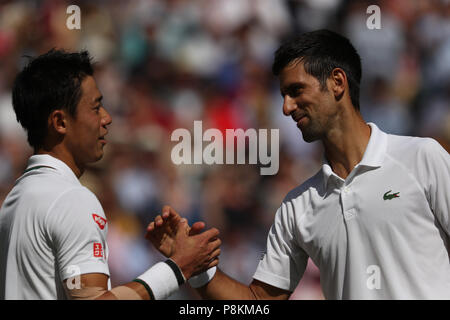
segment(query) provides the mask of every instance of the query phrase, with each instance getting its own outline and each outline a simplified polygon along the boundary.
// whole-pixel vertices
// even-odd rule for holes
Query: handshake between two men
[[[191,286],[196,287],[206,284],[206,274],[198,276],[208,270],[212,277],[219,260],[221,240],[218,238],[219,230],[215,228],[212,228],[202,232],[205,227],[205,222],[196,222],[191,226],[189,226],[187,220],[179,215],[174,209],[169,206],[164,206],[161,215],[158,215],[148,226],[145,238],[150,241],[159,252],[176,263],[182,273],[184,280],[190,279]]]
[[[183,274],[184,280],[189,279],[189,283],[200,295],[204,299],[228,300],[232,299],[243,300],[265,299],[276,300],[287,300],[292,292],[268,284],[254,278],[252,282],[248,285],[238,282],[216,268],[219,262],[221,240],[218,238],[219,232],[215,227],[201,233],[205,226],[204,222],[197,222],[189,226],[186,219],[180,217],[178,213],[168,205],[162,209],[162,214],[158,216],[148,225],[146,237],[161,253],[176,263]]]

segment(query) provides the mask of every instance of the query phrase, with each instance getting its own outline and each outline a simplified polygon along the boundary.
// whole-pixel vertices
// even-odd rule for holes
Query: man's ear
[[[340,100],[342,96],[348,87],[347,77],[345,72],[343,69],[339,68],[335,68],[331,73],[331,75],[329,79],[331,80],[331,88],[334,95],[337,100]]]
[[[67,119],[68,115],[65,111],[61,109],[57,109],[57,110],[52,111],[48,119],[48,122],[49,128],[60,134],[66,134],[67,128]]]

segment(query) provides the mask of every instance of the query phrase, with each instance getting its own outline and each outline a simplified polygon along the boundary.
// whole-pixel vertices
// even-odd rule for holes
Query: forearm
[[[100,286],[85,286],[79,289],[68,290],[68,298],[72,300],[149,300],[150,297],[146,289],[142,284],[135,282],[131,282],[120,286],[118,286],[110,290]]]
[[[228,276],[224,273],[217,269],[216,273],[210,282],[206,285],[197,289],[197,291],[203,299],[210,300],[252,300],[257,299],[250,287],[235,280]]]
[[[143,284],[134,281],[123,285],[116,287],[111,290],[106,292],[100,296],[94,299],[97,300],[150,300],[151,298],[147,290]]]
[[[100,300],[140,300],[157,299],[155,300],[165,299],[177,290],[185,281],[181,272],[177,265],[171,259],[164,262],[160,262],[155,265],[132,281],[123,285],[116,287],[111,290],[107,290],[107,286],[108,276],[104,274],[83,274],[80,278],[80,288],[74,288],[72,283],[68,286],[66,280],[65,284],[69,299]]]

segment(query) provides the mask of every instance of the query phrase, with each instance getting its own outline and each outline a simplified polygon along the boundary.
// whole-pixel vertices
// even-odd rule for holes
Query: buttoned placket
[[[345,220],[349,220],[355,218],[356,216],[356,212],[354,204],[353,197],[352,189],[351,187],[347,185],[347,186],[344,185],[340,194],[342,207],[342,211]]]
[[[335,190],[339,195],[339,202],[341,211],[340,211],[343,216],[345,221],[349,221],[357,216],[356,206],[352,184],[355,174],[358,169],[359,168],[355,167],[353,172],[345,180],[341,178],[334,173],[333,172],[329,178],[329,183],[328,187]]]
[[[357,215],[355,199],[354,195],[354,191],[352,187],[352,183],[359,170],[361,166],[357,165],[345,180],[342,187],[340,197],[342,208],[342,213],[346,222],[356,217]]]
[[[341,206],[341,212],[345,221],[349,221],[356,217],[357,213],[355,199],[355,190],[353,190],[352,183],[356,176],[363,174],[365,171],[380,167],[386,147],[386,138],[373,123],[368,123],[371,127],[371,136],[367,147],[360,163],[356,165],[345,180],[336,175],[332,170],[325,158],[324,161],[325,164],[323,168],[325,179],[326,177],[325,187],[329,182],[335,185],[327,190],[333,189],[334,191],[339,193],[339,202]]]

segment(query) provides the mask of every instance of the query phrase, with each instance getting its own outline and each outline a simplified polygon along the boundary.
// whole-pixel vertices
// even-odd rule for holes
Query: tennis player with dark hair
[[[189,236],[187,221],[176,216],[166,206],[163,210],[171,219],[165,231],[170,233],[172,242],[164,242],[164,249],[170,259],[158,263],[131,282],[111,289],[109,278],[107,236],[108,222],[101,205],[95,195],[80,184],[79,179],[88,165],[102,158],[111,117],[102,104],[102,96],[93,77],[94,72],[88,52],[70,53],[59,50],[53,50],[32,60],[17,77],[13,89],[13,106],[18,120],[27,132],[29,143],[34,150],[34,155],[29,158],[27,168],[6,198],[0,211],[0,299],[163,299],[175,292],[186,279],[217,264],[220,242],[217,228],[198,233],[205,226],[201,221],[194,226],[195,235]]]
[[[273,72],[279,78],[284,114],[292,118],[308,143],[320,139],[325,149],[322,168],[314,176],[288,193],[277,212],[268,236],[266,252],[259,263],[251,284],[247,285],[235,281],[216,268],[209,269],[198,286],[200,295],[206,299],[288,299],[302,277],[310,257],[320,270],[321,286],[326,299],[450,299],[450,156],[434,139],[392,135],[381,131],[375,124],[365,122],[359,111],[359,86],[361,78],[360,56],[347,38],[330,31],[321,30],[303,34],[285,43],[276,51]],[[171,218],[164,214],[148,227],[148,233],[163,233]]]

